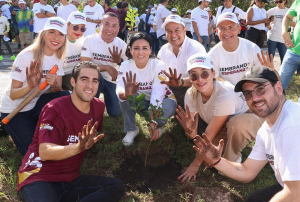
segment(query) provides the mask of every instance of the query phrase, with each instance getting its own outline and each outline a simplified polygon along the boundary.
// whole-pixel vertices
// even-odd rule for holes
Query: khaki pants
[[[229,120],[218,135],[214,139],[212,142],[213,144],[218,146],[220,140],[224,138],[225,142],[223,153],[223,157],[231,161],[235,162],[241,155],[241,151],[246,147],[248,143],[255,140],[258,130],[261,126],[264,120],[253,113],[246,113],[242,114],[236,115]]]

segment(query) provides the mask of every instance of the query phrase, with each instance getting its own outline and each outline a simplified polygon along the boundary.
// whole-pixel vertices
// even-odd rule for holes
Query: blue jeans
[[[125,189],[122,181],[118,179],[109,177],[96,176],[90,175],[83,175],[70,182],[55,182],[41,181],[33,182],[21,188],[19,192],[23,202],[35,202],[39,201],[48,202],[67,202],[74,201],[87,202],[110,201],[118,201],[123,196]]]
[[[39,116],[40,113],[42,109],[47,103],[56,98],[68,95],[70,94],[69,91],[59,91],[61,92],[43,94],[38,100],[34,108],[28,111],[24,112],[20,112],[14,117],[9,122],[9,123],[4,126],[6,131],[7,131],[13,140],[19,152],[24,156],[26,153],[30,144],[32,143],[32,139],[33,139],[36,126]],[[9,113],[1,113],[1,119],[5,118],[8,114]]]
[[[124,119],[124,132],[136,131],[136,121],[135,119],[136,111],[132,109],[129,101],[123,101],[125,102],[120,102],[120,104]],[[157,127],[159,128],[163,126],[167,123],[168,118],[169,118],[175,114],[175,109],[176,111],[177,104],[174,100],[167,98],[166,97],[163,101],[163,105],[162,106],[164,114],[162,117],[166,119],[158,119],[158,122]],[[144,100],[143,99],[144,103],[145,109],[146,111],[149,107],[150,101]]]
[[[127,43],[128,30],[125,30],[125,43]]]
[[[95,97],[99,98],[101,92],[102,93],[104,94],[104,100],[106,107],[107,112],[110,116],[115,117],[121,116],[122,114],[122,112],[119,105],[119,100],[116,94],[116,84],[111,82],[107,81],[101,76],[99,85],[97,93],[95,96]]]
[[[152,54],[153,54],[157,55],[159,50],[159,42],[157,37],[156,32],[152,32],[150,33],[149,34],[149,35],[152,39],[153,44],[152,47]]]
[[[206,50],[207,53],[209,50],[207,44],[208,40],[208,36],[202,36],[201,35],[202,41],[203,39],[202,44]],[[194,41],[195,40],[199,42],[198,36],[194,33],[193,34]]]
[[[210,34],[209,38],[210,36],[209,40],[210,39],[209,45],[208,43],[207,45],[207,53],[209,51],[211,47],[211,43],[213,39],[213,35],[215,34]]]
[[[285,89],[288,87],[289,83],[295,72],[296,71],[300,68],[300,55],[298,55],[292,52],[288,49],[284,57],[280,71],[281,81],[284,90]]]
[[[141,31],[144,32],[145,31],[144,28],[145,22],[143,20],[141,23]]]
[[[165,35],[161,35],[163,36],[158,37],[159,43],[159,49],[161,49],[161,47],[167,43],[169,42],[163,38],[167,37]]]
[[[19,35],[18,23],[14,21],[13,22],[13,26],[15,34],[15,35]]]
[[[287,49],[287,48],[284,43],[273,41],[268,39],[267,41],[268,51],[270,56],[272,54],[274,57],[275,55],[275,53],[276,47],[278,51],[280,56],[281,61],[281,65],[282,64],[284,56],[285,56]]]

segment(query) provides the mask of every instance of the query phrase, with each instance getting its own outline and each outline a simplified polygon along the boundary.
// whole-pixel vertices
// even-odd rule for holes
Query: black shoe
[[[18,44],[18,49],[21,49],[21,44]]]

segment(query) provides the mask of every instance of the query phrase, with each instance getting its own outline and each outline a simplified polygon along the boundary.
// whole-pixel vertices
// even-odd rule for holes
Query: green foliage
[[[138,21],[134,18],[138,16],[138,12],[137,14],[136,10],[133,9],[130,4],[129,4],[128,8],[130,9],[127,12],[127,14],[125,20],[126,21],[128,22],[127,25],[128,26],[130,27],[127,29],[132,30],[133,30],[133,28],[137,27],[135,23]]]

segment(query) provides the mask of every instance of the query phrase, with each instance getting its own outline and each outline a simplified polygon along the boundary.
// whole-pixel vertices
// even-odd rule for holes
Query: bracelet
[[[182,79],[181,77],[181,82],[182,82],[180,86],[178,87],[183,87],[184,83],[183,77]]]
[[[221,156],[220,159],[216,162],[212,164],[210,164],[204,168],[203,172],[209,167],[210,168],[215,167],[221,160]]]
[[[150,123],[154,123],[156,128],[157,125],[157,122],[155,120],[151,120]]]

